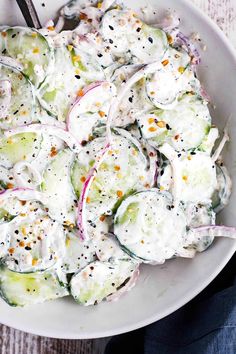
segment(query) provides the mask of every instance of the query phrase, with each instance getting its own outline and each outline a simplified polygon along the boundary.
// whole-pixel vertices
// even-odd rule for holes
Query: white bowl
[[[110,336],[133,330],[159,320],[178,309],[192,299],[212,281],[227,263],[236,250],[236,242],[228,239],[218,239],[209,249],[192,260],[181,259],[169,261],[164,265],[155,267],[147,266],[143,267],[140,278],[135,288],[116,303],[103,303],[94,307],[83,307],[78,305],[71,299],[63,299],[27,308],[11,308],[0,299],[0,322],[18,329],[35,334],[51,337],[73,339],[92,338]],[[176,9],[182,21],[182,26],[184,33],[199,32],[207,46],[207,51],[202,53],[202,63],[199,70],[199,74],[216,107],[212,114],[217,125],[223,127],[228,117],[236,111],[236,85],[235,81],[236,67],[236,54],[227,39],[214,23],[187,0],[148,0],[148,4],[152,4],[159,9]],[[16,25],[25,23],[14,0],[1,0],[0,19],[0,24]],[[234,114],[231,123],[230,132],[232,139],[226,150],[226,162],[233,177],[234,185],[236,185],[236,162],[235,158],[236,144],[236,124]],[[54,16],[56,11],[65,1],[61,0],[34,0],[42,22]],[[236,224],[236,211],[235,206],[236,194],[234,189],[230,204],[221,214],[218,221],[232,226]],[[136,6],[146,5],[145,1],[135,1]],[[132,0],[126,0],[127,5],[132,6]],[[47,7],[40,6],[43,1]]]

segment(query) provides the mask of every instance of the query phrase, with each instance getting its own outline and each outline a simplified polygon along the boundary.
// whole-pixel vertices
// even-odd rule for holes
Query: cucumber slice
[[[207,145],[206,141],[209,134],[213,135],[210,129],[211,125],[211,117],[206,102],[203,101],[196,96],[185,95],[178,103],[173,110],[160,110],[152,111],[137,118],[137,121],[142,133],[143,137],[148,140],[150,144],[157,148],[165,142],[172,146],[177,151],[187,150],[196,148],[203,144]],[[208,145],[208,152],[210,149],[210,142]]]
[[[8,138],[4,138],[0,139],[0,157],[1,165],[7,168],[11,167],[16,163],[23,160],[24,161],[30,162],[34,160],[38,154],[40,149],[41,139],[41,135],[34,133],[21,133],[12,136]]]
[[[137,18],[135,14],[131,11],[114,10],[107,11],[102,20],[101,29],[102,37],[114,56],[123,58],[127,62],[131,60],[136,63],[144,63],[146,64],[155,61],[161,60],[168,47],[167,37],[164,31],[147,25]]]
[[[96,260],[96,256],[95,249],[91,241],[82,241],[79,236],[75,232],[71,230],[66,230],[66,241],[65,245],[66,250],[62,262],[61,270],[66,273],[73,273],[77,272],[85,267],[90,263]]]
[[[124,97],[120,103],[119,107],[119,111],[113,122],[112,121],[113,126],[122,127],[127,126],[134,123],[136,119],[137,113],[146,112],[154,108],[146,94],[145,85],[145,80],[141,79],[141,80],[131,87],[127,93],[126,97]],[[118,92],[122,92],[123,87],[130,78],[140,69],[140,65],[123,65],[116,69],[111,78],[116,87]]]
[[[149,187],[148,182],[148,177],[146,169],[146,159],[141,153],[136,145],[129,139],[114,134],[112,147],[108,152],[101,165],[95,179],[92,183],[88,197],[88,209],[91,209],[94,216],[99,217],[104,214],[112,214],[112,211],[117,207],[124,197],[145,186]],[[88,172],[93,165],[105,143],[105,138],[97,138],[87,145],[82,152],[78,155],[78,159],[73,166],[71,178],[76,195],[79,197],[84,182]]]
[[[98,304],[99,303],[106,299],[107,296],[113,294],[123,286],[129,279],[137,266],[137,265],[131,262],[123,261],[114,263],[95,261],[97,262],[92,263],[86,267],[81,271],[73,276],[71,280],[70,286],[71,294],[78,303],[86,306]]]
[[[18,273],[11,271],[5,267],[1,266],[0,271],[0,294],[3,299],[11,306],[21,306],[32,305],[42,303],[48,300],[58,299],[56,298],[64,297],[68,295],[68,291],[65,285],[59,280],[58,276],[55,272],[51,271],[31,273],[27,274]]]
[[[165,193],[161,193],[154,189],[151,190],[139,192],[125,199],[119,207],[115,216],[114,225],[114,232],[124,250],[132,257],[146,263],[162,263],[167,259],[171,258],[179,252],[183,246],[186,235],[187,220],[183,211],[180,206],[177,213],[173,208],[171,195]]]
[[[119,244],[116,238],[113,234],[109,233],[109,230],[113,228],[113,224],[114,220],[113,217],[103,215],[95,221],[96,227],[92,224],[88,224],[88,233],[91,239],[95,249],[96,254],[99,260],[103,262],[114,262],[122,260],[131,260],[127,253],[126,253],[121,249]],[[92,214],[90,218],[94,217]]]
[[[162,60],[160,67],[155,73],[148,76],[146,80],[146,91],[147,95],[153,104],[157,107],[163,109],[171,109],[178,103],[178,99],[180,95],[189,91],[199,91],[200,85],[189,65],[191,59],[189,55],[184,51],[178,51],[175,49],[169,48]]]
[[[222,164],[217,164],[216,166],[217,180],[217,187],[212,197],[212,205],[214,209],[215,212],[218,213],[223,210],[226,205],[228,204],[232,191],[232,181],[228,171],[226,167]]]
[[[188,222],[188,226],[191,228],[208,225],[215,225],[216,219],[216,215],[211,205],[200,205],[189,204],[185,207],[185,211]],[[197,251],[198,252],[202,252],[206,250],[211,245],[214,240],[214,237],[210,236],[206,236],[196,240],[196,242],[190,246],[188,246],[188,249]]]
[[[188,223],[189,227],[193,228],[201,226],[214,225],[215,225],[216,219],[216,215],[211,205],[203,205],[199,204],[197,205],[192,204],[188,205],[185,211],[188,219]]]
[[[75,226],[76,210],[76,198],[73,192],[71,184],[70,175],[71,164],[73,163],[74,157],[73,152],[68,149],[65,149],[58,153],[54,160],[50,163],[44,172],[43,177],[44,181],[42,182],[41,189],[44,193],[45,197],[45,206],[49,209],[49,213],[51,217],[55,219],[59,222],[68,226],[73,224]]]
[[[176,166],[178,177],[174,182],[172,176],[172,169],[170,165],[167,165],[158,179],[158,187],[162,190],[166,190],[173,191],[173,182],[177,185],[178,192],[180,200],[184,202],[191,202],[197,204],[210,204],[214,192],[217,188],[216,167],[210,156],[202,152],[198,151],[191,151],[188,155],[184,154],[178,154],[178,165]]]
[[[46,75],[49,70],[50,65],[53,61],[53,52],[50,47],[46,38],[41,34],[37,31],[29,28],[23,27],[12,27],[3,32],[5,33],[4,37],[5,41],[6,54],[14,58],[22,64],[24,68],[23,72],[36,87],[45,79]]]
[[[45,169],[46,169],[47,165],[53,161],[56,157],[59,151],[65,148],[64,142],[60,139],[55,136],[44,134],[43,137],[41,144],[39,153],[35,159],[31,162],[32,166],[39,171],[41,175]]]
[[[10,270],[18,272],[32,272],[45,270],[53,266],[65,253],[65,239],[63,227],[54,220],[50,219],[46,213],[41,208],[36,208],[36,209],[28,211],[28,214],[21,213],[8,224],[7,231],[10,240],[9,247],[4,262]]]
[[[89,141],[89,139],[92,135],[93,128],[101,124],[105,124],[107,119],[110,106],[113,99],[116,93],[116,87],[112,84],[106,81],[101,82],[97,82],[85,87],[83,90],[84,95],[80,98],[77,99],[69,113],[67,121],[67,126],[69,131],[74,133],[73,134],[79,142],[84,142]]]
[[[14,68],[11,68],[6,66],[0,65],[0,74],[1,80],[6,80],[10,81],[11,87],[11,97],[9,106],[7,112],[6,116],[0,119],[0,127],[4,129],[13,128],[25,124],[29,124],[36,119],[34,113],[35,99],[32,85],[24,75],[20,72]],[[1,92],[0,97],[1,99]]]
[[[57,48],[55,49],[55,63],[53,72],[49,75],[47,77],[45,81],[42,85],[39,92],[38,97],[42,106],[53,115],[56,116],[59,121],[65,121],[70,108],[76,99],[81,93],[81,89],[87,84],[94,81],[104,79],[104,75],[101,68],[97,65],[91,57],[82,51],[76,52],[73,48],[70,52],[66,46]]]

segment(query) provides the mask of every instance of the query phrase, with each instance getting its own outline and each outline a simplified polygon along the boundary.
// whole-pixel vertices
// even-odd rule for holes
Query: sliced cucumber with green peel
[[[46,38],[41,34],[37,31],[29,28],[21,27],[12,27],[14,28],[9,28],[4,31],[5,35],[4,36],[5,42],[6,54],[15,59],[22,64],[24,68],[23,72],[36,87],[44,80],[49,70],[50,65],[53,61],[53,53]]]
[[[81,89],[86,85],[94,81],[104,79],[104,75],[101,68],[94,64],[94,60],[87,54],[81,51],[75,53],[74,49],[70,50],[65,46],[55,49],[55,64],[53,72],[49,74],[39,90],[38,97],[42,106],[61,121],[65,121],[68,113],[74,102],[80,93]]]
[[[114,10],[107,11],[102,20],[101,27],[101,33],[105,42],[110,49],[112,54],[116,57],[122,57],[127,62],[131,60],[135,63],[149,63],[155,61],[161,60],[168,47],[168,41],[165,32],[157,28],[152,27],[144,23],[136,17],[136,15],[131,11]]]
[[[188,226],[191,228],[199,227],[200,226],[215,225],[216,219],[216,215],[211,205],[205,205],[197,204],[199,205],[191,204],[187,204],[184,209],[185,211],[188,222]],[[188,249],[197,251],[198,252],[202,252],[206,250],[211,245],[214,240],[214,236],[206,236],[198,239],[195,243],[188,247]]]
[[[130,262],[125,261],[121,261],[114,263],[96,261],[96,262],[90,264],[81,271],[73,276],[70,283],[70,288],[71,294],[78,303],[86,306],[98,304],[104,300],[110,295],[115,293],[119,289],[129,280],[136,268],[137,264]]]
[[[0,119],[0,127],[4,129],[17,127],[26,124],[30,123],[36,119],[34,110],[35,108],[35,98],[32,84],[29,81],[22,73],[14,68],[11,68],[0,64],[0,74],[1,80],[9,80],[11,87],[11,96],[10,103],[7,110],[6,115]],[[1,91],[0,96],[1,98]]]
[[[171,195],[167,193],[161,193],[155,189],[147,191],[139,192],[131,196],[124,200],[118,209],[114,221],[114,232],[123,249],[132,257],[146,263],[163,263],[165,260],[177,255],[183,246],[187,228],[187,221],[184,212],[180,207],[177,212],[173,207],[173,203]]]
[[[228,171],[226,167],[222,164],[217,164],[216,166],[217,180],[217,187],[212,197],[212,205],[214,209],[215,212],[218,213],[228,204],[232,191],[232,181]]]
[[[200,85],[198,81],[190,67],[189,68],[191,57],[184,51],[180,51],[173,48],[169,48],[160,64],[159,69],[154,73],[148,76],[146,80],[146,91],[147,95],[152,103],[157,107],[163,109],[173,109],[178,102],[178,98],[185,93],[193,91],[196,92],[200,91]]]
[[[41,135],[34,133],[20,133],[12,136],[8,138],[4,138],[0,139],[0,153],[1,165],[7,168],[11,167],[16,163],[20,161],[26,161],[30,162],[34,160],[37,156],[39,152],[40,148],[41,140]]]
[[[211,124],[211,117],[206,102],[203,101],[196,96],[185,95],[178,103],[173,110],[160,110],[150,111],[149,113],[140,115],[137,119],[141,131],[144,138],[148,140],[150,144],[157,148],[165,142],[169,144],[178,151],[198,148],[205,140],[210,132]]]
[[[52,271],[40,272],[26,274],[18,273],[11,271],[2,265],[0,268],[0,295],[9,305],[14,306],[24,306],[37,304],[42,303],[46,301],[64,297],[68,295],[68,291],[65,285],[61,282],[56,273]]]
[[[65,238],[62,226],[54,220],[50,219],[46,213],[40,207],[29,211],[26,213],[21,213],[8,224],[7,230],[7,234],[9,238],[9,247],[6,255],[4,259],[4,264],[6,264],[9,269],[18,272],[29,272],[42,271],[54,266],[65,253]]]
[[[60,139],[55,136],[46,134],[44,134],[42,140],[39,153],[35,160],[32,161],[32,166],[40,172],[41,175],[43,171],[44,171],[49,163],[50,163],[56,158],[59,151],[64,149],[65,147],[64,142]]]
[[[77,272],[82,269],[90,263],[97,259],[94,247],[92,241],[82,241],[79,235],[72,230],[68,230],[66,233],[65,250],[65,254],[62,260],[61,270],[66,273],[73,273]]]
[[[139,150],[137,146],[133,142],[122,136],[114,135],[112,146],[100,166],[97,174],[90,188],[88,196],[88,208],[93,210],[98,218],[103,214],[111,214],[114,208],[116,208],[123,198],[149,183],[146,168],[147,162],[144,155]],[[73,167],[71,176],[72,182],[76,195],[79,197],[88,172],[93,165],[97,157],[104,146],[105,140],[104,138],[97,138],[87,145],[84,149],[78,156],[78,158]]]
[[[54,160],[50,163],[44,172],[43,177],[43,181],[41,187],[41,189],[45,197],[45,205],[49,210],[49,215],[56,220],[61,223],[69,226],[73,224],[75,226],[76,212],[76,197],[74,194],[71,184],[70,175],[70,171],[74,158],[73,152],[68,149],[65,149],[58,153]]]
[[[199,203],[204,204],[210,204],[213,194],[217,187],[216,168],[215,164],[212,159],[208,154],[195,150],[197,151],[191,151],[187,154],[183,153],[176,154],[175,165],[175,178],[173,179],[172,165],[168,164],[164,167],[163,171],[158,178],[158,187],[162,190],[167,190],[171,192],[175,189],[177,192],[179,200],[185,203],[190,202],[197,204]]]

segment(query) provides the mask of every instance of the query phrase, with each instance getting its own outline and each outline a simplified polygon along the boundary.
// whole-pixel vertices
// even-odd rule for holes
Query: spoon
[[[42,27],[39,20],[38,16],[33,3],[32,0],[16,0],[21,11],[28,26],[36,29],[40,29]]]

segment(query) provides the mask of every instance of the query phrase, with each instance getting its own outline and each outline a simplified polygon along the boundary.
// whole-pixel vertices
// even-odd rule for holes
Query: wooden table
[[[63,340],[51,339],[28,334],[2,325],[0,325],[0,354],[102,354],[108,339],[88,340]],[[236,0],[188,0],[193,2],[212,18],[227,35],[236,47]]]

